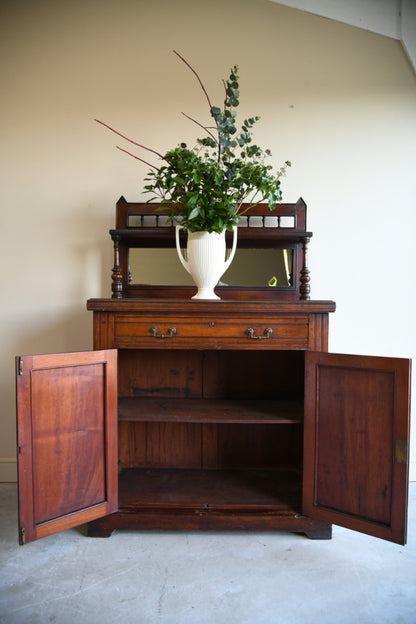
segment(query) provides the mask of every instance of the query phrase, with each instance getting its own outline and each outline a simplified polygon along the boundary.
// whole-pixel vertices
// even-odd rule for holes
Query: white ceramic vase
[[[221,299],[214,293],[214,289],[221,277],[231,264],[235,254],[237,242],[237,227],[233,227],[233,240],[231,252],[227,260],[226,255],[225,230],[220,233],[203,231],[193,232],[188,231],[187,252],[187,261],[183,256],[180,244],[180,238],[179,236],[182,226],[176,226],[176,246],[179,258],[186,271],[190,274],[198,289],[198,293],[191,298],[196,299],[202,299],[206,300]]]

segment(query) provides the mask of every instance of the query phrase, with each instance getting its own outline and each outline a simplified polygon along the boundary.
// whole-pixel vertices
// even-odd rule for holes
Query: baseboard
[[[0,482],[17,482],[17,462],[15,457],[0,457]]]

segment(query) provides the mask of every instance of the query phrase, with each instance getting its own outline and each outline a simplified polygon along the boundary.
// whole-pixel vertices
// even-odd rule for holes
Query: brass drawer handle
[[[176,333],[177,332],[176,327],[170,327],[168,330],[168,334],[158,334],[158,328],[154,326],[150,328],[150,330],[154,338],[173,338]]]
[[[255,330],[250,327],[246,329],[246,334],[249,338],[254,339],[265,339],[269,338],[272,334],[273,332],[272,328],[269,327],[265,328],[263,336],[255,336]]]

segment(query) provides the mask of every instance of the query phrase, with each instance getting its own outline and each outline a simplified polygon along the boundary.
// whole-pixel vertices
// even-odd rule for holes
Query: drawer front
[[[135,348],[139,347],[150,348],[181,348],[185,347],[200,348],[230,348],[253,349],[263,348],[302,349],[307,349],[309,345],[310,327],[308,315],[255,318],[257,320],[214,317],[210,318],[194,317],[175,317],[167,315],[160,317],[144,317],[132,315],[116,315],[114,321],[114,347],[121,348]]]

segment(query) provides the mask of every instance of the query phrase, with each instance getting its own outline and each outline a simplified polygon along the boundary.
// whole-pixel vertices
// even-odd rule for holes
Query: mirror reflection
[[[256,286],[287,287],[292,284],[293,262],[293,249],[239,249],[238,247],[233,261],[227,272],[223,275],[220,284],[233,286],[252,287]],[[182,266],[175,249],[129,248],[129,265],[131,277],[131,284],[168,285],[178,286],[194,284],[192,279]],[[186,258],[186,250],[182,250]]]

